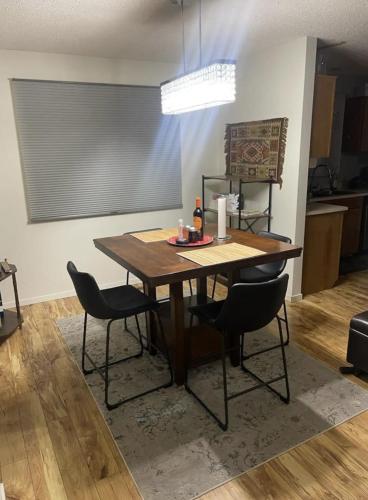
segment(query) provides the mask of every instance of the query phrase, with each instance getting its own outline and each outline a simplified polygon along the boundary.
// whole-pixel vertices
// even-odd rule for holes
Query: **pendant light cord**
[[[199,0],[199,55],[200,67],[202,67],[202,0]]]
[[[184,0],[181,0],[180,4],[181,6],[182,28],[182,51],[183,63],[184,73],[186,73],[186,59],[185,52],[186,54],[185,42],[185,38],[184,15]],[[202,67],[202,0],[198,0],[199,6],[199,66]]]
[[[183,63],[184,73],[186,73],[186,69],[185,50],[185,40],[184,21],[184,0],[181,0],[181,8],[182,26],[182,43]]]

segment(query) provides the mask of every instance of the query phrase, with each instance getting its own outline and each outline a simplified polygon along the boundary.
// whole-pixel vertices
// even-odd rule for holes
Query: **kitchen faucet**
[[[321,163],[314,168],[313,171],[310,176],[309,193],[310,194],[314,193],[313,192],[313,183],[315,176],[316,172],[321,168],[325,168],[327,171],[327,176],[329,180],[329,188],[330,194],[333,193],[334,189],[334,178],[333,173],[330,167],[326,164],[325,163]]]

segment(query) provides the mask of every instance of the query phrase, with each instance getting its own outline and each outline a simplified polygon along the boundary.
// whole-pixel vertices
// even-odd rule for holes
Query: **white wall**
[[[184,116],[181,121],[182,153],[183,210],[176,210],[36,224],[28,224],[10,89],[9,78],[27,78],[112,83],[157,84],[175,74],[176,66],[148,62],[124,61],[63,55],[0,50],[0,258],[7,257],[18,266],[19,293],[23,304],[73,294],[70,280],[64,267],[69,258],[82,268],[93,272],[102,287],[122,280],[123,269],[94,248],[92,238],[114,235],[139,228],[176,225],[178,217],[183,216],[190,221],[194,197],[200,193],[201,173],[222,173],[226,170],[223,152],[225,123],[263,119],[282,116],[290,118],[282,190],[274,187],[274,197],[272,230],[288,235],[298,244],[303,244],[306,190],[316,42],[311,39],[303,38],[239,61],[238,96],[236,104]],[[288,268],[291,278],[289,295],[297,297],[300,292],[301,272],[301,259],[289,263]],[[1,287],[5,304],[12,301],[12,292],[9,283]]]
[[[234,104],[203,113],[194,125],[190,116],[182,120],[183,143],[182,145],[184,170],[192,164],[194,158],[200,172],[213,168],[220,174],[225,173],[224,140],[225,124],[243,121],[259,120],[277,117],[289,117],[289,122],[286,152],[283,175],[283,185],[281,191],[277,185],[273,187],[272,231],[290,236],[295,243],[303,246],[311,119],[313,97],[316,48],[316,39],[300,38],[284,45],[274,47],[264,52],[250,55],[238,62],[237,91],[237,99]],[[288,296],[294,299],[300,298],[302,262],[301,258],[289,261],[287,270],[290,275],[290,282]],[[266,205],[266,193],[264,189],[256,195],[263,209]]]
[[[0,259],[6,257],[17,265],[19,291],[22,303],[30,303],[55,297],[65,296],[73,293],[70,279],[66,272],[66,263],[70,258],[83,269],[91,271],[95,275],[101,286],[121,282],[123,275],[123,269],[94,248],[92,238],[116,235],[128,231],[146,227],[167,226],[175,225],[183,210],[160,211],[153,213],[134,214],[35,224],[28,224],[11,95],[9,78],[28,78],[73,81],[142,84],[156,85],[175,74],[176,66],[147,62],[124,61],[53,54],[10,51],[0,51],[0,217]],[[196,192],[193,184],[199,174],[190,172],[197,166],[188,164],[183,175],[183,198],[192,208]],[[1,288],[5,304],[13,299],[11,287],[8,279]]]

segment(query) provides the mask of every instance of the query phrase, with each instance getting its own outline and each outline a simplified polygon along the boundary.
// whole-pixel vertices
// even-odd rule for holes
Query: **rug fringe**
[[[288,124],[288,118],[284,117],[283,119],[282,117],[281,128],[280,138],[279,153],[279,165],[278,180],[281,190],[283,181],[282,176],[285,157],[286,149],[287,134]]]

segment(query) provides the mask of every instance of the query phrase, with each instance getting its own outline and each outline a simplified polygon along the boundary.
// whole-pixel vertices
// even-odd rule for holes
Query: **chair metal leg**
[[[86,349],[86,344],[87,324],[87,312],[85,312],[84,321],[83,335],[82,348],[82,370],[85,375],[91,374],[96,369],[91,369],[87,370],[85,367]]]
[[[141,346],[142,353],[143,353],[144,347],[143,341],[143,337],[141,331],[139,323],[138,315],[135,315],[136,324],[138,333],[139,342]]]
[[[130,271],[127,271],[126,276],[126,285],[130,285],[129,284]],[[125,318],[124,321],[124,326],[125,330],[129,329],[127,327],[127,318]]]
[[[283,401],[288,404],[290,401],[290,392],[288,376],[287,364],[285,352],[285,345],[283,342],[282,326],[281,321],[279,317],[277,317],[281,347],[283,364],[284,370],[285,379],[286,393],[286,399],[284,396],[280,396]]]
[[[218,274],[214,275],[214,278],[212,291],[211,298],[214,299],[216,285],[217,283],[217,275]]]
[[[224,334],[223,336],[222,349],[222,363],[223,377],[224,399],[225,420],[225,424],[221,424],[220,426],[225,432],[228,428],[229,419],[228,414],[228,398],[227,383],[226,362],[226,348],[225,344],[226,342],[226,338]]]
[[[188,367],[186,368],[185,379],[185,387],[186,391],[194,397],[197,401],[214,419],[222,430],[225,431],[228,429],[229,418],[228,417],[228,402],[229,400],[227,388],[226,356],[226,339],[225,334],[221,334],[222,336],[221,360],[222,364],[223,386],[224,411],[225,417],[225,422],[222,421],[204,402],[190,387],[188,381]]]
[[[157,311],[153,311],[158,321],[159,325],[159,329],[162,335],[162,339],[164,347],[168,357],[168,366],[170,374],[170,378],[169,382],[164,383],[130,397],[122,399],[116,402],[112,403],[109,400],[109,365],[108,361],[109,357],[110,329],[111,323],[116,320],[110,320],[107,325],[106,342],[105,364],[104,369],[105,391],[105,404],[108,410],[112,410],[128,402],[163,388],[167,388],[173,384],[173,374],[169,352],[165,337],[164,332],[162,325],[161,319]],[[139,323],[137,317],[136,319],[139,333],[140,333]],[[141,347],[143,350],[143,343],[141,343]]]
[[[190,295],[193,296],[193,290],[191,281],[189,278],[189,283]]]
[[[87,314],[85,314],[84,325],[83,337],[82,350],[82,370],[85,375],[88,375],[92,373],[97,372],[104,377],[104,373],[106,364],[98,365],[88,353],[86,349]],[[138,358],[142,356],[144,351],[144,346],[142,346],[142,342],[135,335],[131,334],[140,344],[140,349],[138,353],[133,355],[128,356],[111,362],[109,363],[109,367],[134,358]],[[87,358],[89,362],[93,367],[93,368],[87,370],[85,367],[85,359]],[[127,330],[130,334],[129,330]]]
[[[289,343],[290,339],[290,335],[286,305],[285,300],[283,304],[284,313],[284,317],[279,317],[277,314],[277,320],[280,321],[285,324],[286,330],[286,340],[285,340],[283,335],[281,342],[283,346],[287,346]],[[276,344],[276,345],[257,351],[247,355],[244,355],[242,349],[243,360],[245,360],[250,359],[250,358],[264,353],[278,348],[282,345],[280,344]]]
[[[108,323],[107,327],[106,338],[105,359],[104,380],[105,378],[105,403],[108,408],[109,408],[108,398],[109,378],[109,352],[110,332],[110,328],[113,321],[114,320],[110,320]]]
[[[286,326],[286,331],[287,335],[286,337],[286,341],[283,340],[283,342],[284,346],[289,344],[290,338],[289,326],[288,319],[286,304],[286,301],[284,300],[283,304],[284,318],[280,318],[280,320],[284,322]]]
[[[285,352],[285,347],[283,342],[282,325],[280,317],[276,317],[278,324],[280,340],[280,343],[277,347],[281,348],[284,372],[284,374],[267,381],[266,382],[244,365],[244,360],[252,356],[241,356],[241,369],[246,373],[247,373],[260,383],[258,385],[245,391],[240,392],[231,396],[230,399],[244,393],[259,387],[265,387],[278,396],[279,396],[282,401],[288,404],[290,400],[290,392],[288,378],[287,366]],[[286,392],[286,397],[270,385],[274,383],[281,380],[285,380]],[[241,339],[241,353],[245,352],[244,351],[244,334],[242,334]],[[258,352],[260,353],[268,352],[276,347],[272,347],[272,348],[261,351]]]

